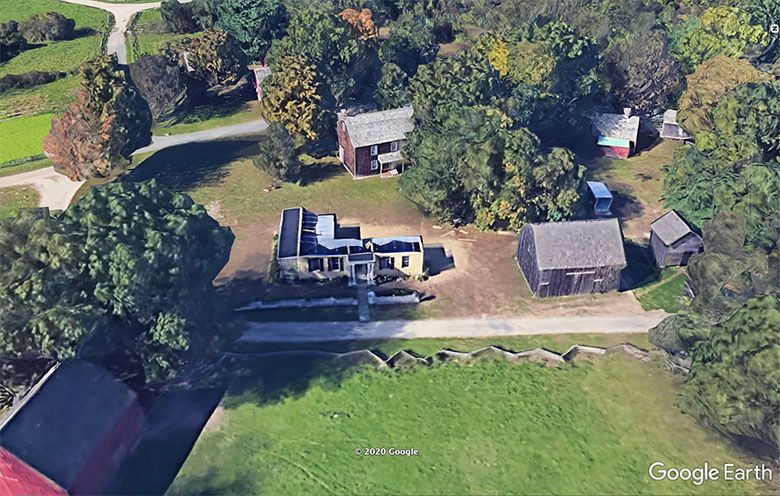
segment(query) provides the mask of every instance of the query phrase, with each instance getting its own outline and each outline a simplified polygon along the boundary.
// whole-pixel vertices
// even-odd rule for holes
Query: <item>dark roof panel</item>
[[[651,232],[655,233],[667,247],[693,231],[690,227],[673,209],[666,213],[651,223]]]
[[[298,230],[300,222],[301,208],[291,208],[283,210],[278,242],[278,257],[284,258],[298,255]]]
[[[0,445],[62,487],[69,488],[106,438],[136,401],[136,394],[123,383],[114,378],[109,372],[97,366],[81,360],[74,360],[62,364],[47,377],[38,389],[29,393],[27,397],[4,418],[0,430]]]

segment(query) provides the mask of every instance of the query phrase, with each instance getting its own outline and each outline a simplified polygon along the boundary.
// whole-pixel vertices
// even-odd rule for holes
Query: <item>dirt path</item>
[[[115,20],[115,24],[113,29],[109,35],[106,48],[106,53],[116,53],[119,64],[127,64],[127,56],[125,40],[126,32],[131,19],[137,13],[142,11],[161,7],[161,2],[122,4],[108,3],[92,0],[59,0],[68,3],[77,4],[107,11],[112,14]],[[192,0],[179,0],[180,3],[186,3]]]
[[[0,178],[0,188],[25,185],[33,186],[39,193],[40,197],[39,202],[39,206],[62,210],[66,209],[76,192],[84,182],[76,182],[72,181],[65,176],[55,171],[53,167],[45,168],[5,177]]]
[[[283,343],[300,342],[432,338],[473,338],[527,335],[590,333],[643,333],[669,315],[662,311],[653,311],[638,315],[582,316],[545,318],[467,319],[438,319],[407,321],[394,320],[367,322],[314,322],[246,323],[246,329],[238,343],[279,342]]]

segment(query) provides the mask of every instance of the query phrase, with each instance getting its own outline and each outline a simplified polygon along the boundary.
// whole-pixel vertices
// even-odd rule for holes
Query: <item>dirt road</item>
[[[76,192],[84,182],[76,182],[72,181],[65,176],[55,171],[53,167],[45,168],[5,177],[0,178],[0,188],[27,185],[33,186],[39,193],[39,206],[62,210],[66,209]]]
[[[254,343],[270,342],[285,343],[327,341],[401,339],[424,338],[475,338],[524,335],[599,333],[641,333],[656,325],[669,314],[662,311],[652,311],[639,315],[615,315],[537,318],[469,319],[393,320],[368,322],[308,322],[246,323],[246,330],[237,342]]]

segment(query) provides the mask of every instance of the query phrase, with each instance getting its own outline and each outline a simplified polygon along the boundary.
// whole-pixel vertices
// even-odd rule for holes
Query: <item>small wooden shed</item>
[[[694,138],[680,126],[677,120],[677,110],[669,109],[664,112],[662,125],[660,133],[660,137],[664,139],[670,139],[682,141],[688,141]]]
[[[518,244],[517,261],[533,294],[538,297],[561,296],[582,293],[601,293],[619,289],[621,272],[627,266],[623,242],[623,237],[617,218],[606,219],[534,224],[529,224],[521,229]]]
[[[658,267],[677,266],[683,266],[687,264],[691,256],[699,253],[703,247],[703,240],[685,221],[676,211],[671,210],[651,223],[650,229],[650,248]]]

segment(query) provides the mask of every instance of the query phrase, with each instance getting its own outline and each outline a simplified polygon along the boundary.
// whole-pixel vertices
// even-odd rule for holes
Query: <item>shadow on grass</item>
[[[259,140],[248,138],[232,140],[188,143],[163,149],[150,156],[121,178],[121,181],[138,182],[154,178],[160,183],[175,190],[184,191],[203,185],[215,184],[221,182],[228,174],[225,166],[235,160],[249,157],[257,153]]]
[[[611,210],[612,213],[619,218],[625,220],[637,218],[642,216],[645,210],[641,202],[640,202],[632,195],[623,191],[612,191],[613,199]],[[624,190],[626,188],[619,188]]]
[[[624,245],[627,263],[627,267],[622,271],[620,287],[622,291],[632,290],[660,279],[661,272],[656,265],[651,252],[646,246],[642,246],[632,242],[626,242]]]
[[[299,181],[302,186],[308,185],[334,177],[343,173],[344,169],[342,165],[338,164],[324,164],[316,163],[309,165],[305,165],[301,167],[301,172]]]
[[[191,108],[187,109],[185,113],[176,116],[170,121],[165,123],[166,126],[177,124],[191,124],[215,118],[223,117],[234,114],[241,110],[251,99],[249,96],[244,97],[240,96],[226,97],[211,97],[203,96],[201,101]],[[163,131],[165,126],[160,129]]]

